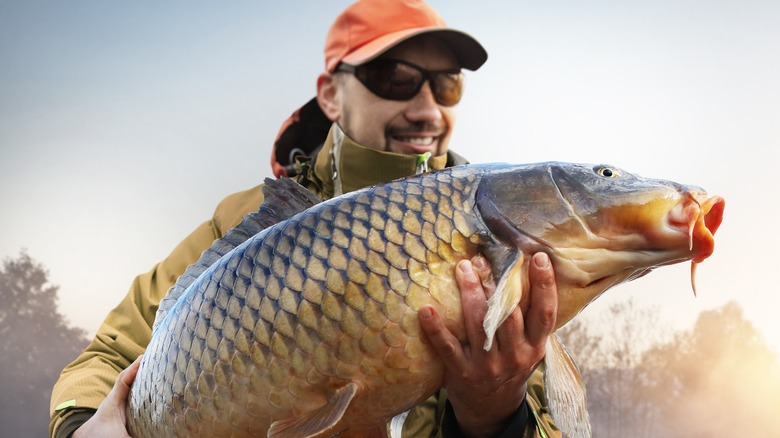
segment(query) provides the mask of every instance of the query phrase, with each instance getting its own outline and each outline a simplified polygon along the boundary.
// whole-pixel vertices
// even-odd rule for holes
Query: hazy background
[[[219,2],[0,1],[0,256],[15,256],[22,247],[49,269],[51,282],[59,284],[60,307],[71,322],[93,334],[108,311],[124,296],[134,276],[151,268],[197,225],[208,218],[221,197],[254,185],[270,174],[270,146],[282,121],[315,93],[315,79],[323,67],[322,49],[328,26],[349,1]],[[639,306],[660,306],[658,325],[645,328],[653,332],[660,327],[689,328],[699,313],[735,300],[776,351],[780,352],[778,265],[777,199],[780,133],[780,3],[775,0],[705,1],[430,1],[451,25],[475,35],[491,54],[485,67],[469,76],[452,147],[474,162],[527,162],[553,160],[612,163],[640,174],[699,185],[727,199],[725,218],[716,240],[716,253],[698,269],[698,298],[691,293],[688,265],[665,268],[630,285],[613,290],[585,312],[594,313],[631,295]]]

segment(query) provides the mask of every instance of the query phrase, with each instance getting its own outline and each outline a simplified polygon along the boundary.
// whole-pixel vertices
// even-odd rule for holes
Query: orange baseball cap
[[[401,42],[421,34],[435,34],[448,44],[455,54],[461,67],[471,70],[476,70],[487,60],[487,52],[477,40],[463,32],[449,28],[433,8],[421,0],[358,0],[341,13],[335,20],[328,33],[325,46],[325,62],[327,71],[334,72],[340,62],[355,65],[359,65],[369,61]]]

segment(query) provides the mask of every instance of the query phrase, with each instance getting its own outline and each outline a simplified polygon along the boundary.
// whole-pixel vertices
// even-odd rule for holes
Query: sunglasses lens
[[[424,79],[422,73],[410,66],[396,62],[391,61],[389,62],[377,62],[373,63],[364,70],[364,75],[363,82],[370,91],[382,98],[393,100],[406,100],[410,99],[416,95],[420,88]]]
[[[434,75],[434,78],[431,85],[437,102],[445,106],[452,106],[458,103],[461,99],[463,84],[463,75],[460,73],[439,73]]]
[[[430,78],[432,91],[437,102],[442,105],[453,106],[459,102],[462,94],[463,76],[461,72],[426,72],[415,66],[391,59],[380,59],[358,67],[354,71],[357,78],[374,94],[384,99],[402,101],[411,99],[418,94],[426,79]]]

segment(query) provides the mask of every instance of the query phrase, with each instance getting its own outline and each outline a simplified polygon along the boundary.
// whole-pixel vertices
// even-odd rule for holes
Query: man
[[[488,56],[479,43],[468,35],[448,28],[434,10],[421,1],[362,0],[347,8],[335,21],[328,34],[325,50],[326,69],[317,80],[317,99],[303,107],[283,127],[275,145],[273,164],[276,176],[296,173],[299,182],[324,198],[428,169],[436,169],[465,162],[447,150],[462,89],[461,68],[477,70]],[[530,268],[531,296],[528,307],[517,309],[497,332],[495,346],[485,352],[482,319],[486,310],[485,298],[495,287],[484,258],[459,263],[455,274],[461,291],[468,342],[463,344],[443,326],[441,318],[431,306],[419,310],[422,329],[446,365],[445,390],[419,406],[393,419],[387,427],[392,436],[542,436],[556,433],[540,402],[538,374],[528,381],[544,354],[544,344],[554,325],[557,302],[553,273],[545,254],[537,254]],[[227,197],[216,209],[213,218],[190,234],[170,255],[148,273],[137,277],[125,299],[111,312],[88,348],[63,371],[53,391],[51,436],[125,436],[125,402],[138,365],[136,359],[148,344],[157,305],[179,275],[211,244],[262,202],[260,186]]]

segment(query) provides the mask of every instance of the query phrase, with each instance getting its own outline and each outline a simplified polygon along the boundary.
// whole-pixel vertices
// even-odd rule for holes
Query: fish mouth
[[[673,226],[687,229],[688,243],[689,250],[692,255],[691,260],[691,286],[695,297],[697,291],[695,277],[697,266],[712,254],[714,250],[714,235],[722,221],[726,201],[721,196],[708,196],[705,192],[688,190],[685,194],[685,200],[669,213],[669,223]]]
[[[657,267],[674,264],[686,260],[691,260],[691,286],[696,294],[695,270],[697,265],[709,257],[715,249],[715,240],[714,236],[722,221],[725,202],[721,196],[710,196],[699,190],[687,190],[683,192],[682,200],[666,214],[666,226],[661,228],[663,231],[649,235],[652,249],[634,251],[642,256],[624,270],[609,273],[608,269],[591,270],[592,273],[599,272],[608,275],[593,276],[591,280],[579,285],[584,290],[605,290],[624,281],[632,281],[648,274]]]
[[[710,196],[700,191],[687,191],[684,195],[684,200],[669,212],[668,222],[671,227],[685,230],[688,238],[688,248],[692,255],[692,263],[700,263],[711,255],[714,250],[714,235],[722,221],[726,201],[721,196]]]

